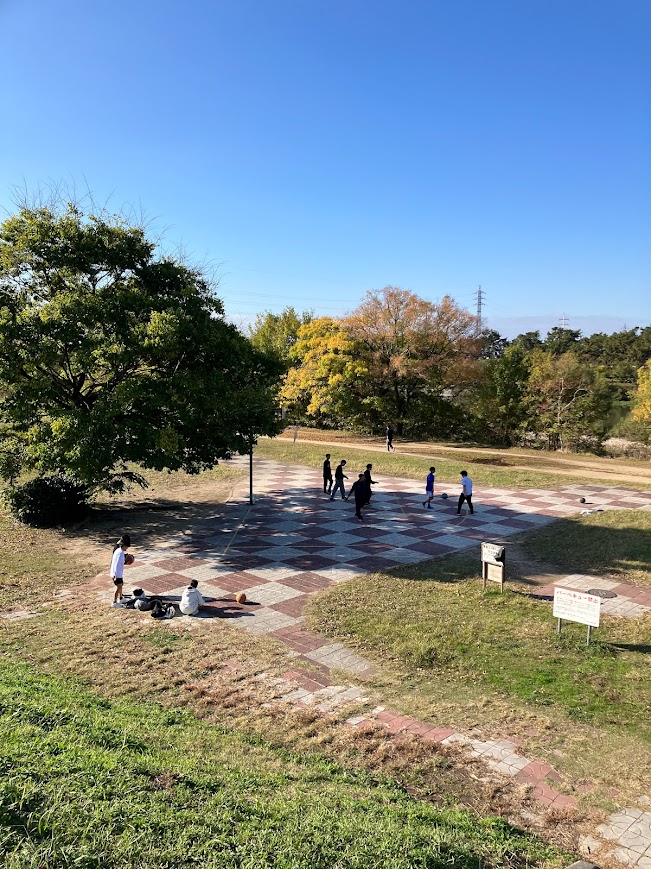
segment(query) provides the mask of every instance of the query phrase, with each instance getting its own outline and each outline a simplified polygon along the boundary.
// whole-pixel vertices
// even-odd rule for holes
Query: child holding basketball
[[[113,606],[122,606],[121,602],[123,586],[123,575],[125,563],[125,555],[127,550],[131,544],[130,535],[124,534],[114,547],[110,570],[110,574],[115,588]]]

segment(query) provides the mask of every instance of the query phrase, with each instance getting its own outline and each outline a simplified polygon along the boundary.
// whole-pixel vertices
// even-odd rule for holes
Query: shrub
[[[4,500],[12,515],[22,523],[43,527],[50,527],[80,520],[87,514],[89,491],[87,486],[63,475],[53,475],[51,476],[40,476],[21,485],[8,488],[4,494]]]

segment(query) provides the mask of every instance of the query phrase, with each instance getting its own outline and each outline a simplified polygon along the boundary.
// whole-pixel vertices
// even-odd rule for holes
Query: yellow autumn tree
[[[280,402],[289,409],[290,417],[296,420],[308,421],[326,428],[358,425],[363,420],[363,385],[368,373],[368,367],[356,343],[334,318],[323,317],[315,319],[299,328],[297,339],[289,354],[294,365],[285,377],[280,394]]]
[[[635,395],[635,405],[631,415],[632,420],[642,423],[647,423],[651,424],[651,358],[643,366],[638,369],[637,378],[637,389]]]

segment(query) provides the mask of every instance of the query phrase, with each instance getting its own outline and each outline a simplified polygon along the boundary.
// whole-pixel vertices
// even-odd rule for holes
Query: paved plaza
[[[136,547],[137,562],[126,574],[127,589],[138,584],[149,592],[179,598],[190,579],[197,579],[208,602],[202,617],[226,619],[234,626],[259,634],[274,634],[292,646],[292,636],[299,640],[304,605],[312,593],[358,575],[412,564],[474,547],[479,558],[479,542],[502,542],[511,535],[547,524],[555,518],[577,514],[581,509],[630,508],[651,509],[651,495],[607,487],[565,486],[558,489],[511,490],[484,487],[476,492],[476,511],[471,517],[463,506],[461,517],[456,515],[456,485],[446,501],[437,494],[431,510],[422,507],[424,495],[416,481],[385,477],[375,488],[371,507],[364,511],[364,523],[357,520],[353,501],[330,500],[322,493],[318,471],[259,459],[256,463],[256,501],[249,506],[244,482],[217,515],[144,551]],[[632,590],[637,596],[630,613],[638,614],[651,606],[651,590]],[[568,577],[562,584],[578,588],[594,585],[594,580],[581,576]],[[603,604],[604,611],[625,605],[620,596]],[[247,595],[247,605],[235,604],[234,593],[242,591]],[[617,591],[618,583],[608,582],[608,588]],[[579,504],[579,496],[586,497],[586,505]]]

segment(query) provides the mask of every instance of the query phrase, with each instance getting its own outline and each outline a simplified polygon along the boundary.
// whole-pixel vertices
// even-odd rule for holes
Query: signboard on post
[[[572,589],[554,587],[553,614],[558,620],[558,634],[561,634],[562,623],[563,619],[580,623],[588,626],[588,644],[590,641],[591,627],[599,627],[600,617],[601,597]]]
[[[505,547],[497,544],[485,543],[481,543],[481,555],[483,587],[485,590],[487,581],[499,582],[502,593],[505,577]]]

